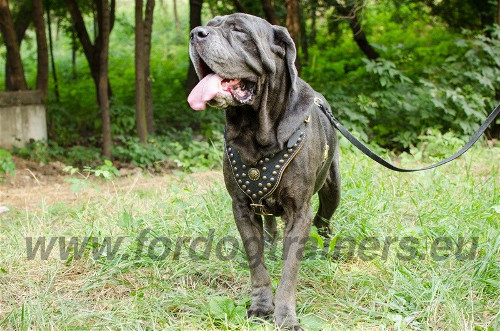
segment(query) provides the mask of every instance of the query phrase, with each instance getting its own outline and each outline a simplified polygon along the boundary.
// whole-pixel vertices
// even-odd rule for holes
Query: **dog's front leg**
[[[233,202],[233,211],[237,227],[242,239],[249,265],[251,277],[252,293],[252,298],[251,305],[247,312],[249,317],[259,317],[264,318],[272,315],[274,309],[272,291],[270,277],[264,262],[264,234],[262,218],[254,213],[250,208],[247,201],[236,201],[236,198]]]
[[[283,261],[282,274],[280,282],[276,292],[275,303],[276,306],[274,316],[277,327],[292,328],[295,330],[301,330],[296,317],[296,301],[295,296],[298,272],[303,254],[304,248],[309,236],[312,218],[312,211],[310,203],[305,203],[303,206],[295,210],[286,210],[282,218],[285,223],[283,253]]]

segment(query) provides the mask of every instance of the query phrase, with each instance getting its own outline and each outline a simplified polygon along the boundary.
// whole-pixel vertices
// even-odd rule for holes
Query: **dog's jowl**
[[[190,34],[190,56],[200,80],[188,97],[189,105],[196,110],[204,110],[207,104],[224,109],[226,118],[224,169],[225,184],[232,199],[233,214],[248,257],[251,275],[252,299],[248,312],[249,317],[273,317],[277,326],[300,329],[296,315],[296,300],[295,295],[298,271],[304,248],[313,223],[322,234],[327,234],[329,221],[340,201],[340,177],[339,173],[337,136],[327,117],[319,108],[318,103],[329,109],[323,96],[316,92],[298,76],[294,65],[296,50],[290,35],[285,28],[272,25],[260,18],[244,14],[214,17],[206,26],[193,29]],[[284,223],[283,244],[284,248],[282,275],[273,300],[271,280],[264,262],[264,241],[273,241],[276,234],[276,216],[280,216]],[[310,201],[315,192],[319,195],[319,209],[314,217]]]

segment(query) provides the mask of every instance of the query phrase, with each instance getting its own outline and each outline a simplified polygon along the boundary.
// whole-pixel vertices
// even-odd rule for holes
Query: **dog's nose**
[[[193,42],[199,42],[205,39],[209,36],[210,33],[209,32],[206,28],[202,27],[195,27],[190,33],[190,40]]]

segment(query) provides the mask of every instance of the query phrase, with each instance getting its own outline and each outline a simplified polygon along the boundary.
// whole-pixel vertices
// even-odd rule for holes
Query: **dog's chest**
[[[279,214],[281,209],[278,205],[277,201],[272,197],[272,193],[276,191],[281,181],[282,176],[288,166],[293,160],[304,144],[306,133],[306,122],[298,128],[298,129],[290,138],[284,149],[277,153],[263,157],[255,164],[246,164],[242,159],[238,150],[234,147],[226,143],[225,149],[227,159],[231,166],[231,170],[233,178],[239,189],[252,200],[251,205],[255,213],[262,215]]]

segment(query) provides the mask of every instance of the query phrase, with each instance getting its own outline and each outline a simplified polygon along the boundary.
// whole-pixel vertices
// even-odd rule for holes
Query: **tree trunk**
[[[279,21],[273,6],[272,0],[261,0],[264,13],[265,13],[266,19],[268,22],[274,25],[279,25]]]
[[[135,92],[136,114],[136,126],[139,139],[142,143],[146,143],[147,141],[146,107],[145,86],[144,53],[144,24],[142,10],[143,12],[143,4],[142,0],[135,0]]]
[[[46,10],[47,14],[47,21],[48,31],[49,43],[50,55],[51,59],[52,75],[54,83],[54,90],[57,103],[58,101],[59,103],[60,97],[58,86],[57,70],[56,69],[54,57],[53,46],[51,22],[51,17],[50,8],[47,6]],[[48,127],[52,129],[52,124],[50,114],[48,114],[49,120],[51,124],[51,125]]]
[[[27,90],[27,84],[25,79],[23,67],[20,54],[19,46],[15,30],[10,11],[9,5],[7,0],[0,0],[0,31],[7,49],[7,60],[8,64],[7,70],[9,73],[6,77],[6,86],[7,90]]]
[[[46,100],[48,88],[49,70],[47,41],[46,37],[45,28],[43,5],[42,0],[32,0],[33,12],[33,20],[35,28],[37,44],[37,72],[36,89],[41,91],[42,100]]]
[[[311,44],[316,44],[317,26],[316,21],[317,23],[317,15],[316,11],[317,9],[317,3],[315,2],[311,4],[311,10],[310,14],[311,18],[311,30],[309,39],[310,43]]]
[[[376,50],[371,46],[366,37],[363,31],[359,21],[357,15],[356,9],[354,5],[347,6],[343,6],[337,2],[339,1],[334,0],[333,4],[336,9],[348,22],[353,33],[354,39],[361,51],[371,60],[377,59],[380,56]]]
[[[297,55],[295,63],[299,76],[301,71],[301,67],[299,54],[300,36],[300,31],[299,8],[299,4],[298,0],[285,0],[287,13],[286,20],[286,26],[291,36],[297,50]]]
[[[72,39],[71,41],[72,55],[71,59],[72,65],[72,77],[73,79],[77,79],[77,67],[76,63],[77,47],[76,34],[73,28],[71,34]]]
[[[144,50],[145,60],[145,77],[146,81],[145,83],[146,105],[146,121],[148,134],[154,134],[155,129],[154,124],[153,98],[152,89],[152,83],[153,79],[151,76],[150,64],[151,50],[151,45],[153,22],[155,4],[155,0],[148,0],[146,4],[146,8],[144,26]]]
[[[191,30],[196,27],[201,25],[201,12],[202,8],[203,0],[190,0],[190,28]],[[190,61],[187,78],[185,85],[185,89],[190,92],[198,82],[198,77],[193,65]]]
[[[99,51],[97,41],[95,47],[92,43],[90,37],[88,33],[80,10],[76,1],[77,0],[65,0],[69,11],[72,18],[72,22],[78,38],[82,46],[84,54],[88,62],[92,77],[97,88],[99,84],[98,78],[99,74]]]
[[[309,60],[308,45],[308,40],[306,30],[306,26],[304,16],[304,9],[302,5],[300,5],[299,9],[300,29],[300,36],[301,48],[304,60],[306,64],[307,64]]]
[[[99,94],[99,60],[101,50],[100,48],[102,44],[101,39],[102,37],[100,31],[102,27],[102,22],[99,22],[101,6],[97,5],[97,14],[96,31],[93,33],[96,35],[94,45],[92,43],[84,22],[80,9],[76,0],[65,0],[72,19],[73,26],[76,32],[78,38],[82,46],[84,54],[87,60],[96,89],[98,103],[100,99]],[[110,11],[108,10],[109,23],[110,27],[109,33],[114,25],[115,13],[115,0],[111,0]],[[111,97],[112,93],[111,85],[108,80],[108,96]],[[93,0],[97,2],[101,0]]]
[[[177,5],[177,0],[173,0],[173,5],[174,19],[176,27],[177,30],[180,35],[182,33],[182,29],[180,23],[180,22],[178,14]]]
[[[101,111],[102,120],[103,148],[103,156],[111,160],[111,145],[112,147],[111,133],[109,104],[108,85],[108,62],[109,40],[111,22],[110,17],[110,13],[107,0],[98,0],[98,20],[100,40],[101,41],[99,59],[99,78],[98,82],[99,98],[99,103]]]
[[[21,1],[19,11],[16,18],[14,20],[14,25],[19,46],[20,46],[24,38],[27,29],[32,22],[31,17],[32,19],[32,7],[30,1]]]
[[[233,3],[235,7],[237,12],[246,13],[246,11],[244,7],[240,1],[238,0],[233,0]]]
[[[21,44],[24,38],[26,31],[31,23],[32,12],[31,5],[30,1],[24,1],[20,3],[19,12],[15,18],[13,18],[15,31],[17,39],[17,43],[20,50]],[[11,89],[10,82],[10,75],[12,74],[10,71],[12,66],[9,62],[9,58],[7,58],[5,65],[5,82],[7,90]]]
[[[380,56],[378,52],[371,46],[366,37],[363,31],[356,15],[349,19],[349,24],[354,35],[354,39],[358,46],[368,58],[368,59],[372,60],[376,59]]]

